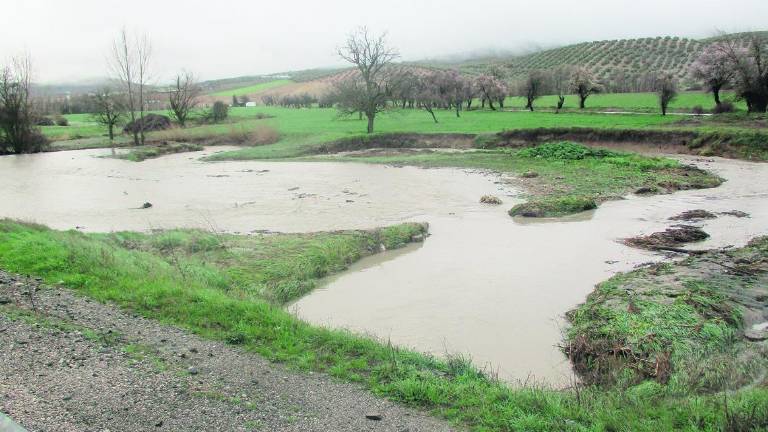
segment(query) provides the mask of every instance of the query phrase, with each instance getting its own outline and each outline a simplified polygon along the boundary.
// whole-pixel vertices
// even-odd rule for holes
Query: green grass
[[[183,143],[172,142],[163,144],[150,145],[139,147],[132,147],[129,152],[116,154],[114,157],[120,159],[124,159],[137,162],[159,157],[164,155],[187,152],[198,151],[203,150],[203,146],[190,143]]]
[[[213,96],[225,97],[234,95],[239,97],[240,96],[252,94],[267,90],[272,89],[293,83],[293,80],[284,79],[276,80],[232,89],[219,91],[211,94]]]
[[[417,110],[402,110],[380,115],[376,121],[376,133],[410,132],[417,133],[465,133],[470,134],[493,133],[508,129],[526,129],[538,127],[567,127],[588,126],[598,128],[620,128],[640,129],[671,124],[675,119],[661,116],[613,115],[586,113],[564,113],[556,115],[550,113],[500,112],[478,110],[465,112],[458,119],[452,112],[442,111],[437,113],[440,122],[436,124],[426,112]],[[279,130],[282,139],[273,145],[242,149],[217,155],[216,159],[266,159],[302,156],[319,145],[335,140],[363,135],[366,123],[355,118],[338,118],[335,109],[309,109],[301,110],[272,107],[255,109],[232,109],[232,116],[242,116],[245,124],[249,122],[246,117],[260,111],[274,117],[270,124]]]
[[[60,283],[100,301],[112,302],[148,317],[186,328],[204,337],[235,344],[296,369],[322,371],[343,380],[357,382],[381,396],[426,410],[477,431],[598,431],[721,430],[730,418],[749,419],[756,412],[758,421],[765,421],[768,398],[764,389],[757,388],[728,395],[728,412],[720,395],[675,394],[663,386],[647,381],[620,391],[608,388],[586,387],[577,392],[570,390],[557,391],[531,387],[512,388],[489,377],[461,358],[440,360],[341,331],[313,327],[254,295],[244,295],[241,289],[233,289],[224,266],[202,264],[194,254],[213,248],[211,239],[194,239],[182,233],[175,240],[164,239],[162,234],[141,234],[91,235],[73,231],[62,232],[4,220],[0,225],[0,266],[11,271],[39,275],[49,283]],[[164,243],[179,248],[178,264],[167,252],[158,253]],[[127,246],[131,236],[139,238],[133,246]],[[338,257],[329,259],[340,265]],[[262,260],[273,260],[271,254]]]
[[[386,249],[395,249],[410,243],[413,236],[426,233],[426,227],[419,224],[410,223],[374,230],[327,233],[241,236],[225,234],[216,234],[195,230],[172,230],[150,235],[128,232],[103,235],[105,240],[111,241],[124,248],[140,250],[167,257],[183,276],[195,278],[195,269],[212,267],[220,271],[225,277],[221,282],[231,292],[237,292],[242,296],[257,298],[279,304],[290,302],[313,290],[318,279],[343,270],[362,257],[379,251],[382,244]]]
[[[703,256],[694,256],[683,261],[661,264],[618,275],[600,284],[584,303],[568,314],[572,325],[567,332],[566,338],[578,370],[590,381],[623,385],[631,385],[650,378],[668,384],[670,391],[710,393],[725,390],[732,390],[755,384],[764,388],[767,383],[764,376],[768,366],[765,346],[744,341],[741,337],[745,307],[754,307],[753,299],[766,295],[766,272],[760,270],[768,260],[768,237],[754,239],[744,248],[710,253]],[[725,274],[722,268],[737,268]],[[713,262],[719,263],[716,271],[712,271]]]

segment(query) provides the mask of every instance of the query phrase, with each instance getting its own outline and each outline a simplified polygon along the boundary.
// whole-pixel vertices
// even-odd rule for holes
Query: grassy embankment
[[[322,275],[339,270],[380,242],[398,244],[421,232],[420,226],[406,225],[375,233],[355,232],[308,235],[287,235],[240,237],[181,230],[158,233],[85,234],[74,231],[61,232],[10,221],[0,222],[0,266],[11,271],[41,276],[49,283],[59,283],[98,300],[112,302],[143,315],[186,328],[204,337],[224,341],[298,369],[324,371],[340,379],[361,383],[376,394],[413,406],[417,406],[478,431],[550,430],[592,431],[726,430],[735,420],[765,425],[768,420],[768,392],[761,386],[729,393],[726,401],[722,393],[697,392],[697,387],[680,387],[647,379],[558,391],[531,387],[513,388],[491,378],[461,358],[436,359],[345,332],[317,328],[303,323],[275,305],[301,294]],[[677,325],[676,314],[641,313],[629,325],[633,335],[649,334],[658,323],[667,320],[667,326]],[[602,322],[579,320],[574,328],[599,332],[606,326]],[[709,326],[705,321],[700,330],[720,341],[715,330],[724,333],[722,325]],[[686,332],[671,332],[673,350],[694,326]],[[609,328],[625,329],[624,321],[607,316]],[[633,347],[639,357],[656,345],[651,343]],[[755,252],[767,260],[768,250],[763,247]],[[730,323],[732,335],[738,332],[737,325]],[[702,344],[701,350],[711,349],[713,344]]]

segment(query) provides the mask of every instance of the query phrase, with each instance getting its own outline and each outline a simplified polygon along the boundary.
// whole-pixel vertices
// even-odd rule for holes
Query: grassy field
[[[768,397],[765,389],[760,387],[730,393],[725,404],[723,394],[680,391],[647,379],[621,388],[592,386],[560,391],[532,387],[512,388],[481,372],[461,357],[440,360],[348,333],[312,327],[271,304],[268,293],[285,281],[284,277],[299,274],[302,281],[313,282],[319,277],[343,267],[377,238],[365,233],[335,233],[306,237],[293,235],[239,239],[196,231],[174,231],[151,234],[85,234],[75,231],[61,232],[5,220],[0,223],[0,266],[11,271],[41,276],[49,283],[60,283],[97,300],[113,302],[139,314],[183,327],[205,337],[240,346],[296,369],[326,372],[340,379],[358,382],[380,396],[424,409],[476,431],[574,431],[747,430],[728,428],[736,419],[766,426]],[[404,239],[413,231],[396,227],[392,237]],[[236,256],[241,253],[247,256],[249,269],[242,269]]]
[[[238,96],[248,95],[279,87],[285,85],[293,83],[293,80],[281,79],[257,84],[249,86],[220,91],[209,94],[212,96],[224,97],[233,95]]]
[[[441,133],[494,133],[506,129],[525,129],[541,127],[589,127],[623,129],[637,129],[659,127],[673,123],[680,119],[659,116],[582,113],[563,113],[556,115],[550,113],[500,112],[475,110],[463,113],[459,119],[450,111],[437,112],[439,123],[435,124],[426,112],[418,110],[402,110],[380,115],[376,121],[377,133],[398,132]],[[229,122],[218,124],[193,126],[178,131],[178,137],[183,138],[185,134],[195,137],[227,134],[234,130],[249,130],[259,124],[267,124],[279,130],[282,140],[274,145],[248,149],[230,156],[234,158],[273,158],[290,157],[302,154],[311,146],[346,137],[363,135],[366,124],[356,118],[339,118],[334,109],[295,109],[275,107],[264,107],[252,108],[236,107],[231,109]],[[66,140],[73,137],[86,138],[103,138],[107,132],[85,115],[75,115],[70,126],[52,126],[43,128],[43,132],[55,142],[54,147],[67,146]],[[264,115],[274,117],[270,119],[256,118]],[[104,139],[104,146],[108,146],[108,140]]]

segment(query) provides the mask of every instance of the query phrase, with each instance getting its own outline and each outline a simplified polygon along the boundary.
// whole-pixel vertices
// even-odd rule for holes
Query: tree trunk
[[[367,129],[367,133],[371,134],[372,133],[374,132],[374,116],[373,114],[369,114],[367,113],[366,115],[368,120]]]
[[[586,96],[581,95],[579,96],[580,100],[579,107],[580,109],[584,109],[585,107]]]
[[[719,87],[714,87],[713,86],[712,91],[716,105],[716,106],[720,106],[721,105],[720,94],[720,87],[718,86]]]
[[[436,117],[433,109],[429,108],[427,109],[426,109],[431,115],[435,123],[438,123],[438,119]]]
[[[109,124],[108,130],[109,134],[109,138],[111,142],[112,141],[114,140],[114,124]]]
[[[561,96],[563,95],[559,96],[558,95],[558,99],[556,113],[559,113],[563,106],[565,101],[565,96]]]
[[[460,102],[455,105],[456,118],[460,117],[460,112],[462,105],[462,103]]]

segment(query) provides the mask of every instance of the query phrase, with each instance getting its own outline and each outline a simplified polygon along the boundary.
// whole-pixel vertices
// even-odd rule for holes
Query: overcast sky
[[[3,10],[0,16],[0,59],[25,51],[32,53],[37,80],[41,82],[85,80],[107,74],[106,60],[112,40],[123,25],[131,32],[149,34],[153,47],[153,67],[157,81],[165,80],[181,68],[189,69],[204,79],[249,75],[340,65],[334,50],[354,27],[365,25],[376,31],[388,31],[391,44],[399,49],[405,61],[477,51],[512,50],[534,46],[546,47],[583,41],[668,35],[707,37],[719,30],[730,31],[768,30],[768,0],[383,0],[379,1],[353,0],[133,0],[128,2],[107,0],[2,0]]]

